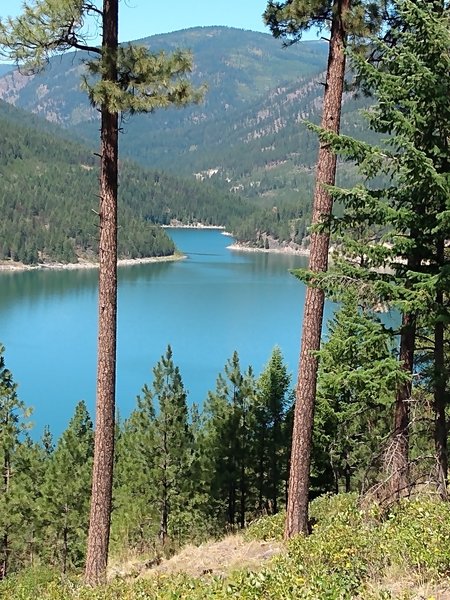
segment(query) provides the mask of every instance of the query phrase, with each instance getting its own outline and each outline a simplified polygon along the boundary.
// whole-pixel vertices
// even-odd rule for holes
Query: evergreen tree
[[[379,470],[379,450],[388,433],[396,387],[402,378],[403,372],[394,353],[393,332],[384,326],[370,308],[360,304],[356,292],[350,288],[344,292],[341,307],[329,324],[328,331],[329,337],[320,353],[317,408],[314,435],[316,454],[318,447],[326,452],[321,464],[315,463],[315,480],[318,492],[330,489],[336,492],[357,489],[361,491],[376,480]],[[331,483],[326,475],[332,475]]]
[[[159,538],[162,544],[166,543],[171,532],[176,532],[177,515],[182,513],[188,502],[189,479],[193,453],[193,438],[190,428],[186,401],[187,397],[178,366],[174,366],[172,350],[170,345],[153,370],[154,378],[151,388],[144,384],[142,396],[138,398],[138,410],[151,418],[154,401],[157,405],[156,414],[153,418],[153,440],[152,455],[147,462],[151,465],[154,492],[159,514]]]
[[[370,33],[379,32],[383,21],[392,17],[388,8],[389,2],[380,2],[356,0],[288,0],[279,3],[270,0],[263,16],[275,37],[285,37],[294,42],[301,38],[302,33],[313,27],[330,28],[329,52],[321,123],[322,129],[337,134],[340,129],[340,124],[346,60],[345,48],[349,38],[358,39],[359,44]],[[308,533],[308,498],[313,426],[318,366],[318,351],[320,347],[325,297],[323,291],[311,278],[308,285],[305,300],[293,429],[289,490],[285,536],[289,537],[300,532]],[[319,275],[327,271],[330,234],[328,220],[332,213],[333,199],[327,187],[335,184],[336,170],[336,156],[328,144],[321,141],[316,166],[316,177],[313,204],[309,266],[310,272]]]
[[[49,459],[42,487],[42,497],[40,503],[41,536],[45,541],[47,562],[58,565],[65,574],[70,567],[79,567],[84,563],[89,510],[94,438],[92,422],[84,402],[79,402],[67,428],[63,433]]]
[[[124,423],[122,427],[118,426],[113,502],[112,536],[116,547],[116,552],[125,551],[131,549],[143,552],[154,546],[158,531],[158,509],[154,478],[156,434],[155,427],[155,411],[151,397],[138,397],[138,406]]]
[[[214,392],[209,392],[205,408],[208,451],[211,476],[211,491],[214,507],[221,515],[222,521],[232,526],[237,524],[241,527],[245,526],[247,511],[249,507],[251,454],[251,433],[253,426],[253,418],[251,408],[254,402],[255,384],[253,373],[250,367],[246,373],[242,374],[238,354],[236,350],[225,365],[224,374],[219,374]]]
[[[49,455],[43,443],[35,443],[27,435],[17,447],[14,470],[13,486],[15,499],[11,506],[11,517],[16,520],[17,526],[11,546],[11,567],[15,570],[37,564],[46,553],[48,546],[48,541],[42,530],[41,510],[43,487],[49,460]]]
[[[373,299],[374,304],[385,303],[399,309],[402,315],[400,334],[400,362],[405,374],[397,386],[393,434],[390,447],[392,492],[397,496],[403,495],[409,488],[409,420],[418,325],[425,320],[435,331],[434,341],[436,434],[436,451],[440,475],[440,488],[444,491],[447,474],[446,380],[443,357],[445,327],[448,320],[448,307],[444,299],[448,286],[448,258],[443,249],[448,238],[449,158],[450,118],[448,98],[450,90],[449,17],[441,3],[413,2],[406,0],[397,4],[402,26],[393,31],[397,42],[393,48],[379,43],[381,60],[378,68],[355,56],[354,63],[358,75],[374,93],[378,103],[367,115],[370,128],[378,133],[390,135],[383,148],[375,147],[344,136],[338,137],[324,131],[320,134],[322,141],[358,164],[369,184],[349,190],[334,189],[332,193],[346,208],[343,217],[334,219],[333,228],[342,238],[338,251],[343,260],[336,260],[337,274],[323,278],[323,285],[331,291],[346,282],[355,282],[362,294]],[[381,189],[373,184],[373,177],[384,174],[390,183]],[[355,233],[365,232],[355,238]]]
[[[308,533],[308,499],[312,433],[318,363],[316,352],[320,347],[324,302],[323,292],[316,286],[308,286],[306,295],[302,331],[302,335],[293,429],[288,503],[285,534],[288,538],[300,532]],[[345,66],[345,47],[348,31],[346,21],[351,4],[350,0],[335,0],[331,2],[304,2],[300,0],[288,0],[283,3],[269,1],[264,17],[276,37],[283,36],[300,37],[302,32],[319,23],[324,26],[326,18],[331,20],[331,32],[322,117],[322,128],[339,133]],[[325,186],[335,183],[336,157],[326,144],[321,144],[317,161],[315,193],[314,193],[309,266],[312,272],[326,272],[328,264],[329,230],[317,228],[332,212],[332,198]]]
[[[90,0],[34,0],[33,5],[25,5],[23,16],[0,23],[0,45],[7,49],[9,57],[31,69],[41,69],[50,55],[72,48],[88,51],[98,58],[88,62],[89,72],[98,78],[92,82],[84,80],[91,102],[101,110],[101,125],[99,231],[99,313],[95,450],[90,525],[86,570],[86,583],[98,584],[105,579],[110,529],[114,451],[117,304],[117,204],[118,182],[118,112],[150,112],[160,107],[180,106],[200,99],[201,93],[195,91],[183,76],[192,69],[191,56],[179,51],[168,57],[163,53],[153,54],[143,47],[125,46],[118,48],[118,0],[103,0],[102,11]],[[86,43],[84,31],[85,22],[89,17],[100,22],[103,34],[101,49]]]
[[[21,437],[28,428],[26,420],[31,413],[17,395],[17,385],[14,381],[12,374],[5,366],[4,354],[5,348],[0,343],[0,461],[2,473],[0,487],[0,579],[7,576],[10,564],[10,557],[12,549],[16,542],[16,536],[20,535],[20,529],[22,525],[22,504],[20,479],[22,474],[19,453],[21,442]]]
[[[252,437],[252,450],[255,460],[255,472],[257,492],[257,504],[259,512],[276,513],[279,509],[279,502],[284,492],[283,486],[286,482],[286,468],[290,447],[286,438],[285,424],[287,411],[290,404],[290,399],[288,395],[290,379],[280,350],[277,346],[273,351],[269,361],[256,383],[256,392],[253,410],[254,414],[254,423]]]

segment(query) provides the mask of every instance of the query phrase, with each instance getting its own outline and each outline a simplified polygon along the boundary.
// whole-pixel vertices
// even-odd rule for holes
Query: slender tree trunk
[[[446,410],[446,380],[444,372],[445,367],[444,360],[444,322],[438,322],[435,326],[435,350],[434,354],[435,366],[434,399],[435,421],[435,430],[434,435],[438,477],[438,482],[439,492],[442,498],[446,500],[448,499],[447,485],[448,481],[448,454],[447,435]]]
[[[438,488],[440,495],[444,500],[448,499],[447,485],[448,481],[448,453],[447,436],[446,403],[446,389],[447,379],[445,365],[445,352],[444,348],[445,340],[445,329],[443,321],[436,321],[434,328],[434,380],[433,384],[434,388],[434,400],[435,422],[434,436],[437,467],[437,472]],[[445,258],[445,242],[439,239],[437,250],[437,261],[439,265],[443,265]],[[436,304],[438,309],[443,306],[444,300],[444,295],[442,290],[438,290],[436,294]]]
[[[280,457],[279,450],[281,446],[280,442],[281,438],[281,422],[279,416],[275,416],[273,421],[272,438],[272,449],[270,454],[272,463],[271,467],[270,480],[272,487],[272,505],[271,510],[272,514],[278,514],[278,497],[280,489],[280,485],[282,480],[280,464]]]
[[[410,404],[412,388],[412,381],[410,379],[399,384],[396,394],[394,417],[394,427],[391,464],[392,468],[391,486],[393,494],[396,498],[400,498],[408,494],[409,488],[409,436]],[[408,374],[412,375],[415,348],[416,326],[416,316],[411,313],[405,313],[402,318],[402,324],[400,346],[400,355],[399,359],[402,367]]]
[[[168,485],[165,474],[165,479],[163,483],[163,491],[162,506],[160,524],[159,538],[163,546],[167,543],[168,533],[168,519],[169,515],[168,496]]]
[[[240,500],[239,523],[242,530],[245,526],[246,500],[247,488],[246,473],[247,449],[247,434],[246,411],[244,406],[242,418],[243,420],[241,432],[242,436],[242,445],[240,451],[240,480],[239,484],[240,492]]]
[[[351,491],[351,471],[350,466],[348,460],[348,453],[346,450],[345,457],[345,465],[344,469],[345,485],[345,492],[348,493]]]
[[[324,292],[313,286],[308,286],[305,300],[300,358],[295,407],[285,537],[289,538],[298,533],[308,534],[308,500],[312,435],[318,364],[318,359],[315,353],[320,348],[324,303]],[[345,68],[345,47],[346,35],[344,18],[350,6],[350,0],[335,0],[333,4],[333,17],[323,106],[322,127],[333,132],[339,132]],[[323,184],[335,184],[336,158],[327,144],[321,142],[318,156],[312,218],[313,225],[323,222],[332,212],[333,201]],[[312,272],[325,272],[328,267],[329,231],[311,233],[309,268]]]
[[[63,558],[62,573],[65,575],[67,572],[68,550],[68,531],[66,526],[65,525],[63,532]]]
[[[228,500],[228,520],[229,524],[233,526],[235,525],[236,503],[236,480],[233,474],[233,479],[230,483],[229,487]]]
[[[5,530],[2,539],[2,546],[0,566],[0,580],[6,577],[8,573],[10,542],[8,532],[9,531]],[[4,468],[3,479],[3,492],[6,496],[9,492],[10,482],[11,470],[9,450],[5,451],[4,463],[3,468]]]
[[[168,467],[167,463],[168,455],[167,432],[168,431],[167,416],[166,413],[165,418],[163,437],[163,450],[164,454],[163,463],[162,486],[162,498],[160,524],[159,537],[163,546],[166,544],[168,535],[168,523],[169,511],[168,490],[169,486],[168,477]]]
[[[116,334],[117,314],[117,202],[118,180],[118,114],[110,112],[107,106],[103,105],[101,111],[101,158],[100,191],[99,297],[98,352],[97,377],[96,422],[91,507],[85,576],[86,584],[97,585],[105,580],[108,555],[112,495],[115,425]],[[103,78],[106,82],[117,81],[118,0],[103,0],[103,43],[102,48],[105,67]]]
[[[259,425],[262,427],[262,434],[260,442],[258,462],[258,510],[261,515],[263,513],[264,495],[264,487],[265,471],[264,467],[266,452],[266,421],[264,416],[264,422]]]

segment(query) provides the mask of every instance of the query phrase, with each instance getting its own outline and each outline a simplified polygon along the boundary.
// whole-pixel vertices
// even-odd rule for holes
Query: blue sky
[[[120,25],[119,34],[121,42],[140,38],[159,33],[165,33],[195,26],[222,25],[258,31],[268,32],[262,21],[262,14],[266,6],[266,0],[168,0],[164,1],[148,0],[120,0]],[[6,7],[0,7],[0,17],[10,15],[15,16],[21,12],[22,0],[2,0],[1,4]],[[315,39],[314,33],[303,39]]]

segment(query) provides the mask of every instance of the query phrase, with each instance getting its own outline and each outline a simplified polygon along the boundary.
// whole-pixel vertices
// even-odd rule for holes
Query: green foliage
[[[145,47],[128,44],[119,48],[117,54],[117,80],[115,84],[105,82],[101,77],[104,73],[103,59],[91,60],[87,61],[88,72],[100,79],[96,81],[83,76],[83,86],[88,92],[89,98],[93,106],[99,106],[103,104],[114,107],[115,111],[134,113],[152,112],[158,108],[166,108],[170,106],[184,106],[202,100],[204,89],[194,90],[186,77],[192,70],[192,55],[187,52],[177,51],[169,55],[162,51],[158,53],[150,53]]]
[[[297,536],[288,544],[287,551],[255,571],[245,569],[229,574],[224,578],[211,576],[195,578],[184,575],[155,575],[131,580],[115,579],[106,586],[95,589],[83,587],[75,580],[62,580],[44,571],[29,571],[0,583],[0,597],[6,600],[14,590],[14,599],[27,600],[38,597],[43,600],[88,600],[137,599],[167,600],[177,598],[223,600],[227,599],[254,600],[278,598],[289,600],[304,598],[315,600],[350,600],[354,598],[405,598],[406,589],[394,595],[383,591],[383,582],[394,572],[396,580],[406,576],[409,586],[442,581],[448,573],[450,562],[448,535],[450,528],[450,512],[447,504],[426,496],[403,502],[381,520],[376,504],[364,510],[359,508],[356,495],[348,494],[333,497],[327,496],[316,499],[311,506],[311,514],[317,521],[310,537]],[[267,539],[269,530],[281,532],[283,525],[281,515],[266,518],[249,530],[252,539]]]
[[[168,541],[176,548],[192,535],[192,526],[197,526],[199,508],[197,490],[198,482],[191,478],[194,461],[194,438],[191,428],[186,400],[187,396],[178,367],[174,365],[171,346],[167,350],[153,370],[154,379],[151,387],[144,385],[141,396],[137,397],[137,407],[119,432],[116,475],[115,512],[113,522],[113,536],[118,547],[145,549],[153,549],[160,541],[166,552]]]
[[[368,300],[387,302],[405,312],[413,313],[430,309],[434,304],[436,291],[448,285],[446,260],[438,256],[439,241],[449,236],[445,217],[449,198],[448,163],[449,108],[450,70],[448,15],[436,9],[432,3],[413,3],[405,1],[398,5],[405,28],[396,32],[397,44],[391,48],[379,44],[383,55],[379,69],[355,55],[354,68],[371,88],[378,103],[366,114],[371,130],[388,135],[383,148],[360,142],[349,137],[320,132],[321,141],[331,143],[336,152],[356,162],[366,183],[348,190],[336,187],[330,191],[345,208],[343,215],[333,219],[332,226],[337,242],[336,273],[326,276],[322,284],[330,293],[353,282]],[[390,183],[380,188],[370,183],[376,175],[388,176]]]
[[[168,55],[163,52],[151,54],[145,46],[136,47],[130,44],[119,48],[97,47],[87,44],[84,28],[89,20],[106,28],[103,11],[88,0],[36,0],[24,5],[23,13],[20,17],[0,20],[0,47],[9,58],[26,70],[34,72],[42,70],[52,56],[71,49],[85,50],[98,58],[86,61],[88,72],[95,77],[92,81],[83,76],[83,82],[93,106],[107,106],[111,113],[124,113],[151,112],[157,108],[164,108],[171,105],[180,106],[201,100],[203,90],[194,88],[185,76],[192,70],[192,58],[189,53],[178,51]]]
[[[253,416],[250,410],[255,392],[254,376],[251,368],[242,374],[238,353],[234,352],[232,357],[226,363],[223,375],[219,373],[215,392],[209,392],[205,407],[206,419],[206,430],[211,477],[211,494],[215,504],[222,507],[224,522],[232,526],[238,524],[244,528],[249,498],[250,446],[250,436],[253,424]]]
[[[287,472],[290,449],[290,432],[286,426],[286,414],[291,403],[288,397],[290,380],[280,349],[276,347],[273,351],[270,359],[257,381],[256,392],[251,410],[253,417],[253,428],[251,445],[253,450],[254,472],[258,509],[260,513],[277,513],[279,505],[283,506],[285,498],[284,483],[287,479]]]
[[[384,524],[384,545],[382,549],[387,552],[386,562],[406,570],[410,569],[416,574],[428,580],[438,581],[443,574],[448,574],[450,570],[450,506],[446,503],[440,502],[437,498],[424,496],[410,501],[404,501],[393,509]]]
[[[284,535],[285,517],[285,512],[282,511],[277,514],[258,518],[257,520],[249,524],[244,533],[246,540],[261,540],[265,541],[270,540],[276,540],[281,541]]]
[[[29,427],[27,420],[31,412],[17,396],[17,385],[14,381],[12,374],[5,366],[4,354],[5,348],[0,343],[0,458],[1,472],[0,495],[0,571],[4,577],[9,571],[10,567],[16,568],[14,550],[22,546],[26,533],[22,528],[24,524],[29,525],[30,509],[33,505],[34,495],[27,497],[27,492],[32,492],[30,478],[32,474],[27,469],[29,456],[25,449],[33,450],[28,441],[21,443],[21,439]]]
[[[391,410],[398,382],[408,377],[399,364],[394,351],[395,345],[392,329],[385,327],[373,311],[360,304],[356,292],[350,289],[344,292],[341,306],[328,325],[328,338],[319,354],[320,360],[314,434],[312,485],[321,492],[327,484],[333,483],[333,491],[356,489],[362,491],[371,486],[380,472],[380,449],[390,430]]]
[[[94,438],[93,425],[84,402],[80,402],[76,407],[74,415],[58,442],[55,449],[48,457],[44,478],[41,488],[42,496],[38,502],[38,520],[40,528],[40,538],[47,540],[40,552],[46,563],[60,567],[63,573],[72,568],[81,566],[83,562],[88,525]]]
[[[353,65],[357,76],[373,94],[377,102],[366,115],[370,130],[385,137],[377,146],[345,135],[336,135],[313,126],[323,144],[329,144],[336,153],[356,163],[363,182],[349,189],[336,186],[330,187],[330,192],[343,209],[327,222],[334,236],[335,252],[330,270],[322,275],[305,272],[297,274],[305,281],[321,287],[329,297],[339,301],[349,288],[353,289],[359,304],[375,311],[397,309],[402,315],[400,334],[400,364],[397,370],[390,366],[387,375],[393,379],[389,385],[396,388],[395,431],[390,439],[402,450],[392,452],[392,460],[385,466],[393,471],[392,486],[403,487],[407,484],[400,480],[408,459],[409,447],[406,441],[413,429],[410,425],[411,397],[422,398],[414,374],[420,372],[425,379],[431,371],[436,414],[435,441],[438,470],[446,471],[447,452],[445,410],[447,401],[448,371],[444,366],[443,348],[448,319],[449,258],[444,251],[449,238],[447,217],[450,195],[449,128],[450,59],[449,12],[441,3],[404,1],[394,3],[399,25],[390,32],[396,44],[374,42],[374,50],[380,59],[376,65],[353,53]],[[366,365],[367,381],[360,380],[367,392],[382,373],[378,369],[384,362],[375,361],[377,374],[370,364]],[[349,373],[344,367],[343,374],[357,391],[361,372]],[[423,434],[417,446],[411,444],[412,455],[417,459],[417,448],[424,448]],[[420,347],[419,339],[426,339],[431,352],[427,354]],[[437,476],[444,494],[443,474]],[[333,373],[334,382],[338,383],[341,375]],[[387,379],[380,386],[380,390],[387,390]],[[426,408],[422,407],[416,414],[426,415]],[[422,466],[428,471],[429,463],[426,458]],[[400,366],[410,378],[401,376]]]
[[[269,0],[263,17],[275,38],[287,38],[291,44],[301,39],[303,33],[312,28],[317,28],[321,31],[329,26],[335,9],[334,3],[330,0],[289,0],[282,2]],[[386,3],[382,2],[357,0],[350,3],[348,13],[344,15],[346,28],[353,37],[364,37],[379,30],[383,21],[388,15]]]

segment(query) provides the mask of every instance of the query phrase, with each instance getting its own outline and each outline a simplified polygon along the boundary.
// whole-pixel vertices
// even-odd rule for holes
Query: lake
[[[218,230],[168,229],[178,248],[186,254],[186,260],[119,267],[117,386],[117,404],[120,416],[125,418],[135,406],[135,399],[144,384],[152,381],[152,368],[171,343],[174,361],[180,368],[190,403],[203,404],[209,390],[214,389],[217,376],[234,350],[238,351],[243,371],[251,364],[258,376],[268,359],[275,344],[279,346],[295,381],[299,349],[299,341],[305,288],[288,270],[306,265],[306,258],[295,255],[234,251],[226,248],[233,241]],[[94,417],[95,395],[97,329],[97,269],[81,270],[38,270],[0,274],[0,342],[6,346],[5,360],[19,386],[19,397],[33,409],[34,437],[39,437],[46,424],[56,437],[65,429],[78,401],[84,399]]]

